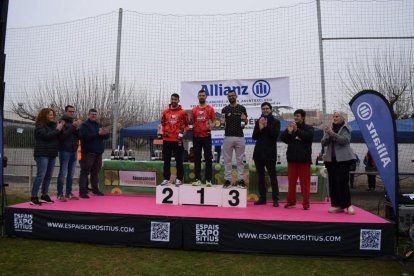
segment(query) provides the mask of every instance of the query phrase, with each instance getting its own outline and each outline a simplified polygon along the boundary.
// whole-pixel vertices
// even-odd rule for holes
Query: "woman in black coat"
[[[54,110],[50,108],[43,108],[36,117],[34,157],[37,167],[37,172],[33,183],[31,195],[31,205],[41,205],[41,203],[53,203],[48,194],[48,190],[55,165],[55,161],[58,154],[59,136],[62,131],[65,122],[63,121],[56,123],[56,114]],[[39,189],[41,186],[41,196],[39,201],[38,195]]]

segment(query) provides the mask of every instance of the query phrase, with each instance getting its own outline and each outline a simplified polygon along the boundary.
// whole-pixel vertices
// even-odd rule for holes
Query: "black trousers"
[[[375,189],[376,187],[376,175],[367,175],[368,181],[368,188],[372,188]]]
[[[193,137],[194,156],[195,170],[195,175],[196,179],[201,180],[201,165],[202,151],[204,151],[205,169],[205,180],[207,181],[211,181],[212,179],[212,142],[211,137]]]
[[[354,178],[355,180],[354,174],[350,174],[349,179],[350,187],[353,188],[354,188]],[[355,171],[356,169],[356,160],[353,160],[351,164],[350,165],[350,171]]]
[[[350,165],[352,161],[348,161],[338,162],[335,160],[332,162],[324,162],[328,172],[329,189],[331,200],[331,204],[333,207],[348,208],[351,204],[351,200],[349,184],[349,173]]]
[[[102,154],[88,153],[83,153],[82,158],[80,162],[81,172],[80,170],[79,185],[79,190],[80,194],[87,194],[88,177],[90,174],[90,182],[92,187],[92,191],[95,192],[99,191],[98,184],[99,181],[98,176],[102,166]]]
[[[182,142],[168,141],[163,141],[163,151],[162,151],[164,163],[163,166],[163,175],[164,179],[169,180],[171,176],[171,170],[170,172],[171,164],[171,157],[174,156],[176,163],[177,175],[177,179],[183,181],[184,172],[183,159],[183,154],[184,150]]]
[[[266,195],[267,191],[265,183],[265,168],[266,168],[269,175],[272,189],[272,199],[274,200],[278,200],[279,198],[279,191],[277,178],[276,173],[276,160],[272,161],[266,160],[254,160],[258,177],[258,185],[260,197],[262,199],[266,199]]]

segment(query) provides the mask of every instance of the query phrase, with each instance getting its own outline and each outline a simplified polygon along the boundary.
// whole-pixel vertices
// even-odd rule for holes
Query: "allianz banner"
[[[290,106],[289,87],[289,77],[279,77],[281,78],[258,79],[230,80],[204,81],[181,82],[181,103],[184,109],[190,110],[191,109],[198,104],[198,91],[202,89],[206,91],[208,104],[214,107],[217,112],[221,113],[221,109],[228,104],[227,95],[230,90],[235,90],[238,96],[237,100],[239,104],[243,105],[247,108],[254,107],[260,107],[261,103],[268,102],[273,106]]]
[[[355,95],[349,104],[361,131],[362,135],[374,161],[382,179],[395,213],[397,213],[397,202],[396,198],[398,186],[398,153],[396,141],[396,130],[395,121],[389,104],[383,95],[376,91],[370,90],[364,90]]]
[[[188,111],[198,105],[198,92],[203,89],[207,95],[207,103],[215,109],[217,126],[219,126],[219,119],[221,114],[222,108],[229,104],[227,95],[230,90],[234,90],[237,94],[237,100],[238,104],[243,105],[246,109],[248,118],[248,122],[244,130],[245,139],[247,144],[254,144],[252,136],[255,120],[259,118],[261,114],[260,105],[264,102],[268,102],[275,107],[285,107],[290,106],[289,81],[289,77],[278,77],[280,78],[256,79],[223,80],[211,81],[193,81],[181,83],[181,95],[180,100],[182,107]],[[221,145],[224,138],[224,130],[220,130],[218,127],[212,131],[213,145]]]

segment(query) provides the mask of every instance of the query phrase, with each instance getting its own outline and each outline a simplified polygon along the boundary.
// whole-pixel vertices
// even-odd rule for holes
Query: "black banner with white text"
[[[374,256],[393,255],[394,250],[393,231],[393,224],[371,224],[337,223],[296,222],[276,221],[234,220],[200,219],[183,218],[183,237],[184,249],[197,250],[231,251],[252,252],[300,255],[325,255],[358,256]]]
[[[15,236],[23,238],[44,239],[96,243],[159,247],[176,248],[182,248],[182,236],[181,219],[174,217],[158,217],[146,216],[90,213],[49,211],[42,210],[6,208],[6,233],[10,236]]]

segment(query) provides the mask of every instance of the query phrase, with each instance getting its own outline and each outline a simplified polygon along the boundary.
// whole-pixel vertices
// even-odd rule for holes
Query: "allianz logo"
[[[227,96],[229,91],[234,90],[237,95],[241,95],[245,96],[249,95],[249,85],[225,85],[221,83],[214,83],[212,84],[202,84],[201,87],[202,90],[206,91],[207,96],[211,97],[218,96]],[[258,80],[254,82],[251,88],[251,92],[256,96],[260,98],[266,97],[271,92],[271,87],[269,83],[265,80]]]

